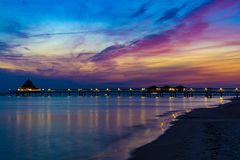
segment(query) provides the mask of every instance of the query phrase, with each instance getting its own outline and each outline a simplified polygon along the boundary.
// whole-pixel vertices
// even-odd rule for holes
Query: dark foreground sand
[[[198,109],[191,112],[183,116],[180,116],[178,121],[175,122],[173,126],[168,129],[165,134],[161,136],[156,140],[144,146],[137,149],[132,153],[132,157],[128,160],[240,160],[240,100],[234,100],[227,104],[220,106],[216,108],[206,109]]]

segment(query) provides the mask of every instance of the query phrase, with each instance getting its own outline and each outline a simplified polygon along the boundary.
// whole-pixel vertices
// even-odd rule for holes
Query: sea
[[[147,97],[135,96],[131,97],[127,96],[84,96],[41,97],[30,97],[2,96],[0,99],[0,160],[48,160],[52,159],[65,160],[123,160],[128,158],[130,154],[134,149],[150,142],[154,140],[165,132],[172,124],[171,122],[176,121],[178,116],[197,108],[211,108],[229,101],[219,97],[211,98],[204,98],[203,96],[189,97]]]

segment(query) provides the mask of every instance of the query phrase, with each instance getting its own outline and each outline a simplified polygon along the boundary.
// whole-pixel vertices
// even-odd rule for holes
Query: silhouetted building
[[[164,92],[168,92],[173,89],[172,88],[172,87],[167,85],[162,87],[161,87]]]
[[[176,87],[175,87],[178,92],[184,92],[188,89],[187,88],[181,85],[180,85]]]
[[[176,87],[172,87],[168,85],[166,85],[162,87],[152,86],[148,88],[147,89],[148,92],[184,92],[188,89],[187,88],[181,85],[180,85]]]
[[[147,92],[152,93],[157,92],[157,93],[161,91],[161,88],[156,86],[152,86],[148,88],[147,87]]]
[[[40,91],[40,88],[38,88],[34,85],[30,79],[28,79],[22,86],[17,89],[17,91],[23,92],[27,92],[25,91],[29,92],[34,91],[32,92]]]

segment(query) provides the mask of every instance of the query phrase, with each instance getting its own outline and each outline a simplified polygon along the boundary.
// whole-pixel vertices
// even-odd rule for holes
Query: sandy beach
[[[231,102],[215,108],[203,109],[197,109],[185,115],[179,117],[177,121],[161,136],[156,140],[146,145],[139,148],[132,152],[132,156],[128,160],[239,160],[240,158],[240,99],[235,99]]]

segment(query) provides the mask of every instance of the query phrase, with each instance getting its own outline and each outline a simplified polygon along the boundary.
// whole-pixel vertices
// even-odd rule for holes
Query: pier
[[[94,89],[90,88],[89,90],[88,88],[82,89],[73,89],[67,88],[69,89],[50,89],[28,90],[9,90],[8,92],[4,93],[0,93],[0,96],[21,96],[25,97],[32,96],[30,97],[43,96],[52,96],[56,97],[67,96],[134,96],[155,97],[184,97],[203,96],[209,98],[215,97],[218,96],[218,97],[231,96],[239,97],[239,90],[236,88],[224,88],[226,89],[220,88],[193,88],[187,89],[184,91],[180,91],[172,90],[164,91],[152,92],[144,88],[124,88],[122,89],[118,88]]]
[[[239,88],[188,88],[180,85],[175,87],[165,86],[161,87],[153,86],[146,88],[77,88],[59,89],[55,89],[47,88],[49,89],[40,88],[36,87],[29,78],[22,86],[15,90],[9,89],[9,91],[5,93],[0,93],[0,96],[20,96],[24,97],[51,96],[57,97],[66,96],[132,96],[155,97],[184,97],[203,96],[207,98],[217,97],[215,96],[221,97],[228,96],[239,97]]]

